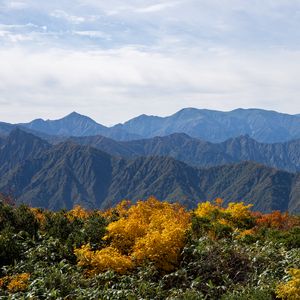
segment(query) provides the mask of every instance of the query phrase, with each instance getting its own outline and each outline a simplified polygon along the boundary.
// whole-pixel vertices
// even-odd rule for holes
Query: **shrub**
[[[79,266],[87,267],[89,270],[89,274],[91,275],[104,272],[110,270],[112,270],[118,273],[123,274],[129,270],[133,268],[133,263],[130,257],[123,255],[116,249],[112,247],[107,247],[103,249],[95,251],[91,251],[90,245],[85,245],[78,249],[75,250],[75,254],[77,257]]]
[[[110,249],[114,249],[119,253],[126,256],[130,256],[133,261],[138,265],[150,260],[159,268],[166,271],[170,271],[178,264],[179,260],[180,252],[184,245],[187,230],[189,229],[190,219],[190,215],[181,206],[164,202],[160,202],[153,198],[149,198],[146,202],[138,201],[136,205],[131,206],[126,212],[123,212],[123,217],[116,221],[109,224],[107,228],[107,234],[105,238],[110,245]],[[108,252],[102,252],[97,254],[99,261],[102,254]],[[77,254],[81,252],[75,251]]]
[[[290,280],[285,283],[282,283],[277,286],[276,292],[278,297],[282,299],[293,300],[295,300],[300,299],[300,269],[291,269],[287,272],[291,276]]]

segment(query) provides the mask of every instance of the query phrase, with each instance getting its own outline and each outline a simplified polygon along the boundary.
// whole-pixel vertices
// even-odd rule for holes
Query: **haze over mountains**
[[[142,116],[120,125],[109,128],[99,124],[87,117],[73,113],[60,120],[52,121],[35,120],[26,124],[14,124],[0,123],[0,192],[13,194],[17,202],[50,209],[71,208],[77,203],[90,208],[104,208],[112,206],[124,198],[133,200],[144,199],[151,195],[170,201],[178,201],[189,207],[195,207],[199,201],[212,200],[217,197],[223,197],[226,203],[230,201],[243,201],[254,204],[254,209],[268,212],[277,209],[296,213],[300,212],[300,162],[300,139],[294,140],[300,132],[300,117],[260,110],[237,110],[226,113],[192,109],[185,109],[172,116],[166,118]],[[210,140],[222,140],[229,135],[227,140],[220,142],[212,142],[187,135],[210,136]],[[252,138],[251,134],[256,137],[269,142],[260,142]],[[158,135],[159,136],[146,138],[138,137]],[[285,141],[275,143],[276,139]]]

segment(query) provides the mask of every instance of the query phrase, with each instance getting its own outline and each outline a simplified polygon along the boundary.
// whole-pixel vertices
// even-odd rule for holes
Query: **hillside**
[[[76,203],[91,208],[101,208],[110,207],[122,199],[127,198],[135,200],[144,199],[152,195],[158,198],[182,203],[189,207],[195,207],[198,202],[214,199],[216,197],[223,197],[226,203],[230,201],[242,201],[254,203],[254,209],[266,212],[277,209],[285,211],[299,212],[299,175],[277,170],[254,163],[247,162],[204,169],[193,167],[169,157],[162,157],[152,156],[129,159],[118,158],[89,146],[81,146],[70,142],[66,142],[53,146],[30,134],[18,131],[14,131],[8,139],[7,144],[1,148],[0,155],[7,166],[0,179],[0,191],[13,194],[18,202],[56,210],[62,208],[71,209]],[[28,150],[27,145],[34,145],[32,152]]]
[[[15,126],[11,124],[3,122],[0,122],[0,134],[1,136],[5,136],[10,133],[10,132],[14,127],[15,129]]]
[[[172,157],[193,166],[200,167],[208,167],[245,161],[251,161],[263,164],[267,166],[291,172],[295,172],[300,171],[300,140],[294,140],[289,142],[281,143],[267,144],[258,142],[248,136],[242,136],[230,139],[221,143],[212,143],[189,137],[188,135],[176,133],[168,136],[123,142],[117,141],[100,136],[70,138],[69,140],[82,145],[88,145],[109,153],[116,156],[120,156],[126,158],[133,158],[139,156],[165,156]]]
[[[0,175],[4,176],[7,172],[26,160],[36,157],[42,154],[46,150],[50,149],[51,145],[47,142],[34,135],[25,132],[18,128],[14,128],[11,132],[8,137],[0,141],[1,145],[0,152]]]

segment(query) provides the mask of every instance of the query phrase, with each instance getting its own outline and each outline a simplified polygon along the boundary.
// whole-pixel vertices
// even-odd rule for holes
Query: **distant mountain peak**
[[[75,111],[74,111],[69,114],[65,116],[65,118],[70,117],[83,117],[90,118],[86,116],[78,113]]]
[[[198,112],[202,110],[200,109],[199,109],[191,107],[186,107],[188,108],[184,108],[175,113],[174,115],[188,114],[195,113],[200,113]]]
[[[177,113],[188,112],[197,112],[201,110],[202,109],[198,109],[193,107],[188,107],[184,108],[178,111]]]
[[[200,109],[191,107],[187,107],[180,110],[174,114],[168,117],[170,118],[174,117],[187,118],[198,118],[207,115],[205,114],[209,114],[218,113],[218,112],[218,111],[206,109]],[[219,112],[220,113],[225,113],[223,112]]]
[[[91,118],[87,116],[80,114],[75,111],[72,112],[61,119],[67,120],[66,119],[78,120],[82,119],[87,120],[94,123],[98,123]]]

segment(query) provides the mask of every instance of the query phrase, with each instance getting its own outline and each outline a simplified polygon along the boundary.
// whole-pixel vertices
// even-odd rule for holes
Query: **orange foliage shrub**
[[[276,229],[283,230],[287,230],[295,226],[300,225],[299,219],[293,216],[291,216],[287,213],[282,213],[279,211],[274,211],[274,212],[267,214],[256,213],[256,223],[258,227],[263,227]]]
[[[33,213],[41,228],[44,228],[44,226],[46,222],[46,218],[42,210],[38,208],[30,208],[31,212]]]
[[[0,278],[0,288],[3,289],[6,287],[9,282],[9,278],[11,278],[9,276],[5,276],[5,277]]]

